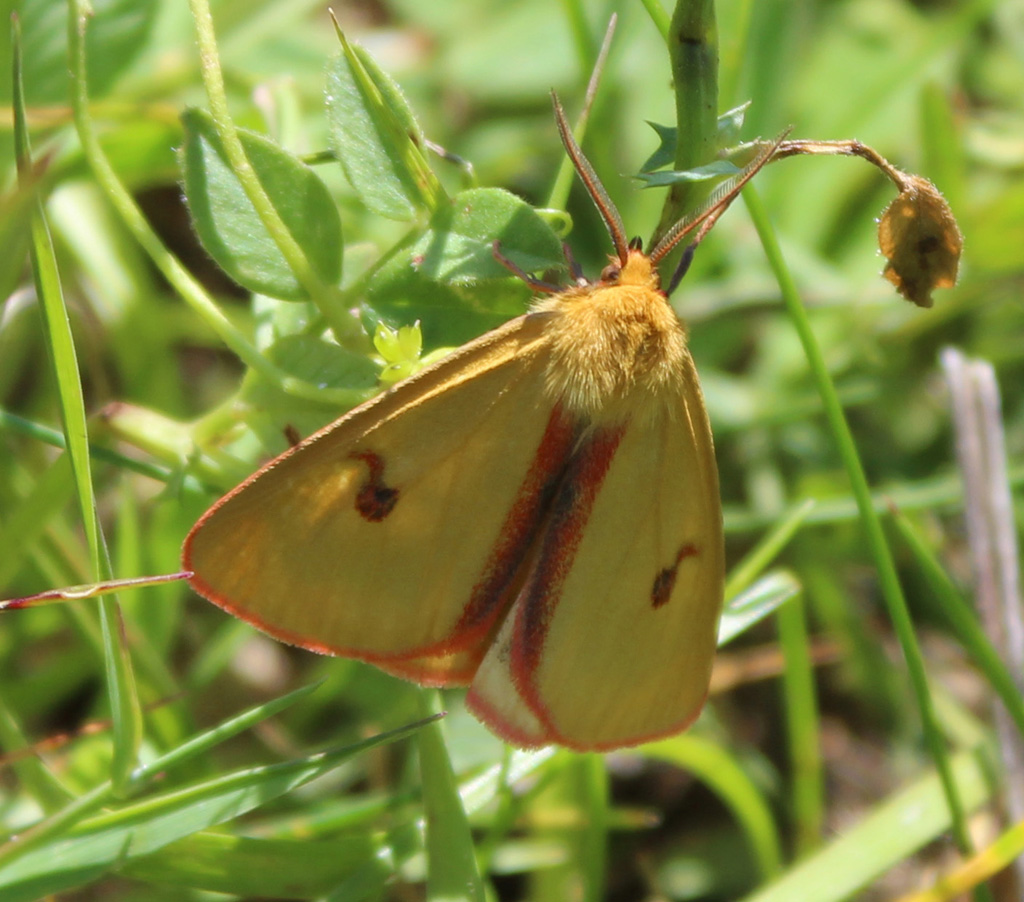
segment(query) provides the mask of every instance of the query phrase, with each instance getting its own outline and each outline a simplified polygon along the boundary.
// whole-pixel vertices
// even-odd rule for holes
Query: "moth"
[[[711,431],[685,330],[662,289],[657,266],[685,237],[690,239],[684,261],[746,183],[772,157],[769,145],[743,171],[721,185],[699,212],[675,224],[648,254],[627,238],[620,216],[574,138],[556,97],[555,115],[562,142],[608,227],[615,253],[597,281],[587,281],[573,264],[575,282],[563,291],[529,280],[547,293],[526,312],[365,403],[278,457],[213,505],[192,529],[183,546],[183,564],[197,593],[277,639],[316,652],[355,658],[426,686],[468,686],[467,707],[501,739],[525,749],[555,743],[575,750],[608,750],[683,731],[697,716],[707,694],[723,597],[724,548],[718,481]]]

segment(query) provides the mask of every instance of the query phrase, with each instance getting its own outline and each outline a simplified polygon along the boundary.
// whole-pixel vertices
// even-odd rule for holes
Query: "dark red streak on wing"
[[[485,626],[488,630],[498,612],[504,610],[510,592],[518,581],[523,562],[551,503],[555,491],[561,480],[577,436],[576,424],[565,413],[561,405],[555,405],[533,460],[514,502],[507,515],[496,544],[455,630],[456,635]]]
[[[574,455],[558,488],[535,565],[524,588],[511,645],[511,668],[517,688],[536,711],[537,706],[529,679],[536,669],[542,654],[548,626],[561,594],[564,581],[569,572],[597,495],[625,430],[625,428],[597,431]]]

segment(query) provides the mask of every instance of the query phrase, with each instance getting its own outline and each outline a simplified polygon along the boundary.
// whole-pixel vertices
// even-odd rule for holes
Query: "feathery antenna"
[[[700,227],[690,245],[695,248],[744,187],[763,166],[769,162],[789,132],[788,129],[771,143],[764,146],[753,160],[738,174],[723,182],[697,211],[681,219],[669,229],[649,255],[652,263],[656,265],[663,258],[685,237],[696,228]]]
[[[626,265],[629,249],[625,229],[619,214],[593,168],[584,155],[573,135],[561,105],[556,94],[552,91],[552,98],[556,121],[563,144],[576,170],[591,196],[609,231],[620,263]]]

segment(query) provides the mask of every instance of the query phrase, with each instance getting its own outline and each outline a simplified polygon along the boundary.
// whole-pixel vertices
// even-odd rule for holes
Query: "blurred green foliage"
[[[370,342],[379,321],[396,328],[420,320],[426,353],[463,342],[526,308],[530,292],[479,253],[493,235],[528,267],[556,269],[561,218],[547,209],[563,154],[551,116],[550,88],[576,113],[610,13],[621,17],[583,145],[631,231],[651,235],[665,195],[633,178],[660,143],[649,123],[675,124],[665,41],[640,3],[475,0],[339,2],[333,8],[347,37],[362,46],[372,80],[408,125],[398,216],[384,207],[371,171],[346,175],[327,150],[358,152],[324,97],[344,76],[338,39],[320,1],[220,0],[212,6],[232,117],[286,185],[298,178],[342,223],[311,222],[307,241],[332,240],[316,270],[334,310],[317,307],[275,258],[272,277],[287,277],[290,303],[248,294],[280,282],[252,280],[198,243],[181,192],[196,198],[180,159],[212,149],[195,108],[207,109],[189,6],[176,0],[94,0],[87,45],[91,121],[112,164],[162,238],[254,345],[288,377],[365,398],[376,382]],[[790,872],[789,898],[889,897],[909,885],[879,876],[947,828],[862,537],[807,364],[750,221],[738,203],[702,246],[673,303],[687,323],[715,434],[732,565],[803,499],[819,501],[779,558],[802,592],[812,640],[786,626],[819,662],[810,714],[796,679],[758,681],[715,697],[693,734],[604,762],[552,752],[509,756],[450,696],[447,743],[479,857],[498,898],[738,899],[781,870]],[[1024,482],[1024,21],[1018,4],[991,2],[722,0],[717,6],[721,112],[750,100],[740,137],[857,138],[939,185],[966,238],[960,283],[925,312],[901,300],[880,274],[875,220],[892,196],[890,183],[859,159],[798,157],[771,165],[757,180],[848,416],[872,486],[898,499],[960,590],[970,596],[948,406],[937,358],[950,343],[997,368],[1014,488]],[[317,783],[280,796],[309,753],[413,722],[421,713],[416,689],[355,662],[319,659],[278,646],[172,584],[121,596],[145,717],[143,761],[168,753],[194,732],[320,676],[327,684],[257,731],[183,760],[148,808],[107,802],[110,820],[55,835],[34,866],[69,855],[53,885],[0,868],[0,886],[31,894],[66,888],[65,898],[200,899],[207,890],[243,897],[399,898],[398,883],[423,879],[420,781],[408,743],[347,757]],[[95,177],[71,122],[64,4],[51,0],[5,0],[22,22],[26,112],[39,169],[33,187],[46,207],[96,445],[167,468],[166,483],[132,472],[115,458],[93,461],[100,510],[117,576],[174,571],[187,528],[214,498],[287,444],[286,426],[305,434],[340,415],[337,401],[295,396],[268,375],[247,370],[147,258]],[[59,406],[26,255],[32,194],[17,186],[10,126],[0,147],[0,410],[0,598],[93,579],[66,461],[29,426],[59,426]],[[9,751],[110,716],[94,601],[0,614],[0,746]],[[903,584],[918,622],[966,803],[976,808],[993,792],[969,755],[990,741],[986,683],[968,665],[910,551],[896,541]],[[9,763],[0,781],[0,823],[16,834],[110,776],[110,739],[103,731]],[[610,249],[603,225],[578,183],[571,189],[569,242],[587,274],[598,274]],[[770,675],[782,669],[770,620],[723,653],[724,672],[767,648]],[[832,878],[827,891],[792,866],[836,832],[861,823],[818,869]],[[824,772],[787,748],[788,717],[805,717]],[[352,312],[366,339],[335,343],[327,326]],[[486,200],[479,220],[439,206],[441,196]],[[9,43],[0,41],[0,104],[12,109]],[[825,780],[825,809],[809,811],[795,787]],[[452,255],[418,270],[438,233],[454,236]],[[414,191],[419,152],[439,182],[437,190]],[[905,805],[923,813],[913,834],[900,831]],[[288,775],[235,770],[284,760]],[[472,165],[437,157],[421,137]],[[196,802],[171,796],[189,786]]]

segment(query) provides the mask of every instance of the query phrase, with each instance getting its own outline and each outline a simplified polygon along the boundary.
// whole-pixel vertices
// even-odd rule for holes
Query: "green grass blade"
[[[353,757],[379,745],[405,737],[421,726],[420,722],[344,748],[285,763],[236,771],[125,805],[77,824],[72,832],[34,850],[0,870],[0,893],[6,902],[30,902],[45,895],[85,884],[117,865],[151,853],[179,839],[244,814],[313,779],[327,773]]]
[[[725,605],[719,626],[717,645],[721,646],[731,641],[738,635],[769,615],[787,601],[797,595],[801,589],[800,584],[792,574],[786,571],[778,571],[769,574],[738,595],[728,598]]]
[[[717,744],[693,734],[688,734],[641,746],[642,754],[669,762],[690,771],[716,794],[732,813],[746,836],[755,861],[762,878],[768,879],[780,873],[782,866],[782,842],[767,800],[730,753]]]
[[[347,883],[344,902],[351,902],[359,897],[354,885],[356,879],[371,884],[369,898],[377,898],[394,872],[393,863],[388,860],[388,849],[378,832],[367,830],[320,840],[305,838],[286,840],[239,836],[210,832],[200,832],[170,844],[153,854],[128,863],[121,868],[123,874],[157,885],[255,898],[320,898],[340,884]]]
[[[67,449],[75,482],[80,511],[92,562],[92,578],[110,578],[110,565],[99,523],[92,479],[85,410],[77,359],[53,248],[42,203],[38,201],[30,223],[30,255],[37,296],[42,309],[46,340],[55,374]],[[115,785],[123,785],[136,762],[142,733],[141,712],[118,606],[114,597],[100,601],[100,615],[103,632],[106,681],[113,721],[113,759],[111,767]],[[27,173],[31,168],[31,151],[25,118],[20,61],[20,43],[15,22],[14,79],[15,91],[15,140],[20,172]],[[72,29],[74,18],[69,16]]]
[[[314,684],[249,710],[210,730],[201,733],[137,771],[128,790],[137,790],[153,780],[161,778],[166,771],[190,759],[280,711],[316,688]],[[107,781],[74,800],[58,812],[21,833],[17,843],[9,843],[0,849],[0,887],[3,880],[4,868],[26,856],[53,840],[113,798],[112,782]]]
[[[898,902],[950,902],[978,886],[981,882],[995,877],[1015,863],[1024,852],[1024,822],[1017,822],[977,854],[957,867],[951,872],[944,875],[929,889],[902,897]]]
[[[779,641],[785,662],[781,691],[785,711],[792,792],[791,810],[795,829],[794,850],[798,859],[820,843],[825,815],[824,785],[822,755],[819,741],[820,723],[804,603],[799,596],[779,608],[777,618]]]
[[[963,646],[1002,701],[1019,732],[1024,736],[1024,703],[1013,675],[983,630],[977,617],[920,535],[905,515],[897,509],[893,516],[893,524],[914,556],[932,592],[931,599],[947,622],[952,634]]]
[[[76,486],[80,512],[88,543],[93,555],[94,576],[100,576],[100,540],[92,483],[84,405],[77,358],[51,240],[42,204],[37,197],[29,224],[30,234],[30,257],[37,298],[43,315],[44,334],[56,382],[63,424],[64,437]],[[14,19],[14,129],[19,175],[23,181],[28,178],[33,166],[25,113],[23,90],[21,79],[21,54],[18,21]]]
[[[432,723],[423,728],[417,736],[426,827],[427,877],[427,898],[433,902],[464,900],[468,902],[484,902],[484,887],[477,868],[472,837],[446,747],[440,723]],[[426,716],[441,712],[438,692],[421,693],[421,711]]]
[[[800,528],[814,509],[816,502],[812,499],[806,499],[774,525],[769,533],[736,565],[731,570],[725,583],[725,597],[731,598],[747,588],[753,581],[783,549]]]
[[[792,902],[797,899],[818,902],[837,902],[853,898],[883,874],[950,829],[951,823],[945,791],[937,774],[932,772],[876,807],[854,827],[815,854],[789,869],[785,875],[765,888],[746,897],[742,902]],[[994,792],[989,773],[979,754],[963,752],[951,757],[951,773],[966,811],[973,811],[990,799]]]
[[[150,762],[136,774],[133,780],[133,788],[137,788],[158,777],[167,771],[206,752],[236,735],[281,712],[316,690],[320,684],[315,683],[300,688],[282,696],[251,708],[211,729],[200,733],[184,742],[175,749]]]

